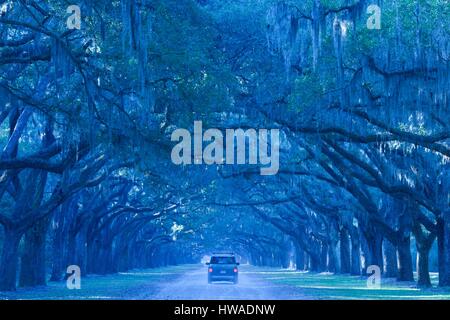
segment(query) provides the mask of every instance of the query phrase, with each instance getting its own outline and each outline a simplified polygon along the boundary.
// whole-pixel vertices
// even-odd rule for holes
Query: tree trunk
[[[20,240],[23,235],[13,228],[5,227],[4,230],[4,240],[2,249],[2,253],[0,262],[0,291],[16,291],[16,283],[18,260],[18,251]]]
[[[122,272],[128,271],[130,268],[131,264],[130,245],[126,244],[122,244],[117,251],[116,255],[115,253],[115,258],[117,267],[117,271]]]
[[[95,262],[96,267],[96,273],[102,275],[111,274],[116,272],[115,265],[114,267],[113,262],[112,243],[107,240],[105,240],[105,242],[100,244],[100,249],[98,254],[98,258]],[[166,261],[168,261],[168,255],[166,255]]]
[[[310,257],[305,251],[304,256],[305,261],[304,263],[304,267],[305,265],[304,269],[305,271],[309,271],[310,269]]]
[[[340,231],[340,263],[341,267],[340,269],[341,273],[346,274],[351,272],[350,251],[350,245],[349,236],[347,230],[343,227]]]
[[[69,230],[67,244],[67,248],[65,258],[65,262],[66,266],[73,265],[77,265],[76,256],[76,235],[74,232],[70,231]]]
[[[309,267],[310,271],[315,272],[320,272],[320,259],[311,255],[309,255],[309,260],[310,264]]]
[[[45,253],[46,237],[48,226],[48,219],[44,219],[35,223],[33,227],[25,233],[25,238],[24,251],[21,260],[21,266],[19,284],[22,287],[30,287],[46,285],[46,266]]]
[[[351,268],[350,273],[353,275],[361,275],[361,250],[359,233],[357,229],[353,228],[351,231],[350,237],[351,243]]]
[[[323,243],[321,247],[319,270],[321,272],[325,271],[327,270],[328,254],[328,245],[324,243]]]
[[[372,234],[367,240],[368,249],[369,257],[369,265],[366,264],[366,268],[370,265],[373,265],[378,266],[380,269],[382,273],[384,269],[383,256],[383,250],[382,248],[383,238],[381,235],[377,234]]]
[[[416,240],[417,254],[417,264],[418,282],[418,286],[423,287],[431,287],[431,282],[429,272],[429,253],[433,243],[436,235],[431,233],[427,233],[419,222],[416,222],[413,227],[413,232],[415,236]]]
[[[82,274],[86,274],[87,272],[87,250],[86,241],[87,243],[85,230],[82,228],[78,233],[76,237],[76,249],[75,254],[76,258],[75,259],[76,263],[80,268]]]
[[[418,282],[418,286],[421,287],[431,287],[431,282],[429,272],[429,248],[424,247],[426,248],[420,249],[418,249],[417,254],[417,262]]]
[[[338,256],[337,251],[337,242],[335,241],[331,241],[328,247],[328,261],[327,270],[330,272],[335,273],[339,273],[339,268],[337,256]]]
[[[385,270],[385,277],[390,278],[396,278],[398,275],[398,270],[397,255],[395,246],[385,239],[383,243],[384,247],[384,254],[386,263]]]
[[[437,224],[438,251],[439,275],[439,286],[444,287],[450,286],[450,211],[444,212],[444,219],[438,219]]]
[[[367,243],[366,237],[364,235],[362,231],[360,233],[360,246],[362,259],[361,271],[362,275],[366,275],[367,273],[367,269],[370,264],[369,259],[370,261],[370,256],[369,249]]]
[[[64,234],[63,229],[61,225],[62,223],[62,218],[57,222],[57,226],[54,230],[54,238],[52,244],[52,269],[51,274],[50,281],[61,281],[65,272],[64,267]]]
[[[303,250],[297,245],[296,246],[296,269],[300,271],[306,270],[305,269],[305,254]]]
[[[398,260],[399,268],[397,281],[414,281],[413,268],[410,244],[410,235],[400,240],[397,246],[398,254]]]

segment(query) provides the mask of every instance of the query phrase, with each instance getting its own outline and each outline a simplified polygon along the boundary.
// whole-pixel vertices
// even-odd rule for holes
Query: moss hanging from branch
[[[122,44],[124,52],[137,60],[137,70],[138,86],[143,104],[153,110],[153,97],[151,93],[151,89],[147,85],[150,72],[148,68],[149,63],[148,58],[149,53],[148,51],[152,35],[152,10],[149,10],[149,1],[122,0],[121,15],[122,13]]]

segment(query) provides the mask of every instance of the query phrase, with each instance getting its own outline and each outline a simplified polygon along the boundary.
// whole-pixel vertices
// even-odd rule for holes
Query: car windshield
[[[236,262],[235,257],[212,257],[210,263],[213,264],[235,264]]]

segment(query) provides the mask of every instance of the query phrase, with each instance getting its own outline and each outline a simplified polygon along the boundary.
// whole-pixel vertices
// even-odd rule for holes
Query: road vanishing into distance
[[[207,269],[203,267],[187,272],[178,278],[162,285],[160,291],[148,298],[152,299],[167,300],[189,300],[193,299],[206,300],[265,300],[288,299],[305,299],[301,292],[292,286],[280,285],[263,279],[264,273],[250,270],[242,265],[239,277],[239,283],[235,285],[227,282],[215,282],[211,284],[207,284]]]

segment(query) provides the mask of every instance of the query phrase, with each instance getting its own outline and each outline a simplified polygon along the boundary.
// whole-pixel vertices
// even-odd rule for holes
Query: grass
[[[0,299],[23,300],[69,300],[104,299],[108,300],[127,299],[139,299],[157,291],[159,283],[172,280],[190,270],[197,269],[199,265],[184,265],[142,270],[137,270],[111,275],[101,276],[91,275],[81,278],[81,290],[68,290],[65,282],[49,282],[47,286],[32,288],[20,288],[15,292],[0,292]]]
[[[450,288],[438,288],[420,289],[416,287],[416,284],[411,282],[407,283],[398,282],[394,279],[382,279],[381,289],[372,289],[367,287],[367,279],[363,277],[343,275],[336,275],[325,273],[314,273],[284,270],[279,270],[251,267],[248,272],[257,272],[263,275],[264,280],[278,284],[295,287],[304,293],[305,297],[313,299],[342,300],[429,300],[450,300]],[[434,287],[437,285],[438,275],[433,273],[431,276]]]

